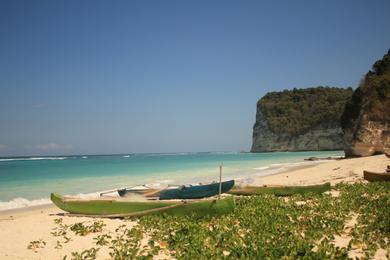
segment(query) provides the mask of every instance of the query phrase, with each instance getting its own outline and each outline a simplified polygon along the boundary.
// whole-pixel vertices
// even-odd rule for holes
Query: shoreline
[[[237,183],[253,183],[255,179],[261,176],[268,176],[292,170],[308,167],[326,162],[327,161],[307,161],[302,158],[301,160],[285,161],[281,160],[265,164],[261,161],[256,165],[246,166],[241,164],[242,168],[235,166],[227,166],[224,169],[223,180],[229,180],[233,179],[237,181]],[[82,198],[98,198],[100,193],[125,187],[136,186],[144,184],[157,188],[163,188],[171,184],[181,185],[186,184],[210,183],[217,180],[217,166],[212,174],[208,168],[207,175],[201,170],[196,170],[197,174],[188,174],[188,172],[178,177],[175,172],[160,176],[156,179],[145,179],[145,182],[141,182],[135,181],[134,184],[129,183],[127,186],[122,186],[125,181],[120,185],[110,185],[105,187],[101,187],[97,190],[91,190],[88,192],[71,192],[67,193],[62,190],[62,194],[69,196],[74,196]],[[51,205],[49,193],[54,191],[49,189],[42,197],[29,198],[22,195],[19,197],[14,197],[6,201],[0,201],[0,213],[12,210],[33,208],[39,206]]]
[[[223,176],[223,180],[227,180],[234,179],[238,184],[243,185],[251,184],[255,183],[260,178],[276,175],[292,171],[304,169],[314,167],[320,164],[326,163],[334,160],[324,159],[326,160],[313,161],[309,161],[305,160],[296,162],[283,163],[271,164],[267,166],[259,167],[260,172],[246,173],[242,172],[227,174],[227,176]],[[0,209],[0,221],[4,214],[8,216],[15,215],[23,215],[27,210],[32,212],[46,209],[52,207],[56,206],[50,201],[50,197],[46,197],[48,198],[33,199],[29,201],[45,201],[44,203],[35,205],[18,207],[5,209]],[[96,197],[98,193],[109,191],[107,190],[102,190],[89,193],[80,193],[75,197],[86,198],[91,198]],[[188,183],[195,184],[201,182],[200,179],[194,178],[196,179],[190,178]],[[18,198],[14,198],[14,199],[7,202],[10,202]],[[209,179],[205,182],[211,182]],[[267,173],[268,170],[271,173]]]
[[[54,210],[56,209],[60,210],[52,203],[48,204],[38,205],[33,206],[20,208],[10,209],[2,211],[0,211],[0,221],[16,219],[22,217],[30,215],[41,214],[45,213],[48,211]]]
[[[302,185],[321,184],[329,181],[333,185],[341,182],[350,183],[365,181],[363,178],[363,170],[367,170],[375,172],[383,172],[384,170],[390,162],[388,158],[384,155],[377,155],[368,157],[352,158],[330,161],[325,163],[321,163],[307,168],[293,170],[274,175],[266,176],[259,178],[264,185],[271,185],[281,183],[285,185]],[[258,182],[256,183],[259,185],[262,183]]]

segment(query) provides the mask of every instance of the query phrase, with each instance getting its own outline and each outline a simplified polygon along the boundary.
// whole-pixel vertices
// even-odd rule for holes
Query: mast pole
[[[222,186],[222,176],[223,162],[220,164],[219,170],[220,168],[219,175],[219,199],[221,198]]]

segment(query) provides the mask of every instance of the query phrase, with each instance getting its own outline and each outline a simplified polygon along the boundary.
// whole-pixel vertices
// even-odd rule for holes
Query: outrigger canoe
[[[135,193],[143,195],[146,197],[157,197],[161,200],[184,199],[198,199],[210,197],[214,196],[219,194],[219,186],[220,184],[215,182],[210,184],[202,185],[184,185],[176,187],[170,187],[166,189],[159,190],[147,189],[122,189],[118,190],[118,194],[122,197],[124,197],[132,193]],[[221,193],[225,193],[229,191],[234,185],[234,180],[229,180],[221,183]]]
[[[364,179],[371,182],[380,181],[390,181],[390,173],[385,173],[387,172],[380,173],[367,171],[363,171],[363,175]]]
[[[201,216],[208,215],[214,215],[227,213],[234,209],[234,198],[230,197],[219,200],[208,200],[186,201],[168,201],[170,202],[153,201],[137,202],[133,201],[106,199],[95,199],[91,200],[71,198],[66,198],[56,193],[51,193],[51,201],[59,208],[69,213],[76,215],[80,215],[94,217],[106,217],[111,218],[137,216],[165,213],[171,215],[184,215],[193,214]]]
[[[269,194],[273,194],[277,196],[288,196],[296,194],[314,193],[318,194],[322,193],[331,189],[330,183],[326,183],[318,185],[300,186],[245,186],[241,187],[239,186],[235,187],[228,192],[228,194],[239,195],[252,195]]]

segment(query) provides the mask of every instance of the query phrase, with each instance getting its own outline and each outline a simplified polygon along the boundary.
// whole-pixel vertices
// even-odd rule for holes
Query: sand
[[[302,169],[294,170],[274,175],[259,178],[255,180],[254,185],[300,185],[319,184],[329,182],[333,185],[340,182],[351,183],[363,181],[363,170],[367,170],[377,172],[384,172],[386,168],[390,163],[390,160],[384,155],[378,155],[369,157],[348,159],[336,160],[324,163],[321,163],[312,167],[306,167]]]
[[[79,222],[90,224],[94,221],[103,221],[106,226],[103,229],[103,233],[114,235],[115,231],[119,226],[125,225],[129,228],[137,224],[133,221],[125,221],[117,219],[94,219],[83,217],[78,217],[62,216],[63,212],[51,205],[4,212],[0,212],[0,259],[62,259],[65,255],[70,260],[72,252],[79,252],[92,247],[97,247],[93,238],[97,237],[98,233],[91,233],[85,236],[76,235],[72,232],[68,232],[67,236],[72,240],[64,244],[64,237],[57,237],[52,234],[58,226],[54,221],[55,219],[62,218],[64,223],[69,225]],[[275,175],[263,177],[256,177],[254,183],[259,185],[264,184],[270,185],[274,184],[281,185],[300,185],[317,184],[327,182],[334,184],[341,182],[346,182],[350,183],[363,181],[363,170],[377,171],[382,172],[390,162],[390,160],[383,155],[369,157],[352,159],[337,160],[324,163],[310,167],[298,169]],[[101,245],[96,257],[99,259],[109,259],[109,248]],[[39,241],[40,239],[46,243],[44,246],[41,242],[42,247],[34,250],[27,248],[31,241]],[[336,243],[345,244],[347,238],[342,237]],[[382,259],[386,254],[376,254],[376,259]],[[163,252],[158,258],[165,258]],[[56,245],[59,240],[60,246]]]
[[[116,229],[121,225],[125,225],[130,228],[136,224],[135,222],[125,221],[118,219],[94,219],[83,217],[65,217],[58,215],[64,212],[52,206],[41,209],[37,209],[11,213],[7,215],[2,214],[0,218],[0,259],[62,259],[66,254],[70,260],[71,252],[81,252],[92,247],[96,247],[94,239],[99,233],[91,233],[85,236],[76,235],[72,232],[67,232],[67,235],[71,240],[65,244],[65,239],[61,236],[56,237],[50,233],[58,231],[57,226],[54,221],[55,219],[62,218],[64,224],[73,224],[78,222],[82,222],[86,225],[90,225],[95,221],[102,220],[106,225],[103,229],[103,233],[114,234]],[[43,240],[46,244],[41,248],[34,250],[27,248],[30,242]],[[98,253],[99,259],[109,259],[109,248],[102,246]],[[58,248],[57,241],[59,241],[61,248]]]

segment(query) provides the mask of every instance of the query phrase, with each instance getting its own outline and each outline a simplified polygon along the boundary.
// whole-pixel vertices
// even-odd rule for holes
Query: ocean
[[[50,203],[49,197],[51,192],[57,192],[62,194],[89,197],[98,196],[99,192],[108,190],[145,184],[155,187],[163,187],[168,185],[207,182],[219,179],[219,165],[223,162],[223,180],[232,178],[249,183],[254,176],[262,176],[279,173],[290,167],[314,163],[303,160],[312,156],[318,157],[343,156],[343,151],[327,151],[325,152],[284,152],[262,153],[218,152],[182,153],[137,154],[103,155],[57,156],[47,157],[24,157],[0,158],[0,211],[10,209],[46,204]]]

